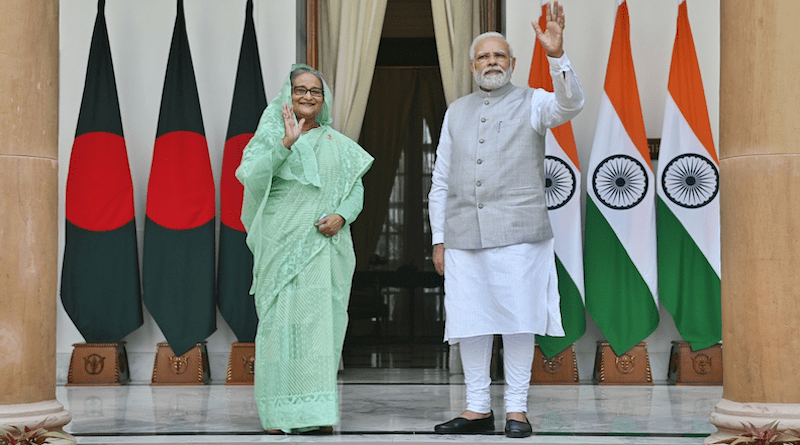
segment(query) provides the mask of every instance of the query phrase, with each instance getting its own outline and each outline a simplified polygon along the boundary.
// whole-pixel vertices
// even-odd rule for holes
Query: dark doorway
[[[389,0],[371,89],[359,143],[376,158],[373,167],[364,177],[365,193],[365,210],[353,226],[354,237],[368,244],[369,258],[359,257],[350,304],[350,322],[343,352],[346,367],[389,367],[446,368],[448,346],[442,342],[444,325],[443,279],[432,269],[427,200],[441,125],[446,107],[436,51],[430,0]]]

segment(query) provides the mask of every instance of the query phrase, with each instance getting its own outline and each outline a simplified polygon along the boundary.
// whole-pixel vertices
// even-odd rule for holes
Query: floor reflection
[[[503,381],[494,382],[490,388],[496,419],[496,434],[483,436],[438,436],[431,434],[434,425],[457,415],[465,406],[463,376],[450,374],[446,369],[420,368],[356,368],[352,365],[339,373],[341,421],[333,436],[308,438],[297,436],[266,436],[261,429],[251,386],[227,386],[220,384],[200,386],[168,386],[130,385],[115,387],[57,387],[57,396],[74,417],[64,430],[76,436],[79,444],[110,443],[160,444],[165,443],[247,443],[276,441],[385,442],[421,442],[442,441],[460,443],[513,441],[502,436],[504,421],[502,400],[504,388]],[[641,444],[697,444],[716,430],[706,419],[723,392],[721,387],[649,386],[599,386],[584,384],[575,386],[533,386],[530,391],[528,416],[534,428],[534,435],[528,443]],[[394,360],[390,352],[376,351],[381,361]],[[429,360],[444,359],[437,355]]]

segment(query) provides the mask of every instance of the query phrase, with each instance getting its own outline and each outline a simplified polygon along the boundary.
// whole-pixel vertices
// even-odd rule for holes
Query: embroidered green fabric
[[[254,255],[253,285],[250,292],[254,295],[259,322],[256,339],[255,396],[263,428],[288,431],[337,424],[339,420],[336,375],[347,323],[347,307],[355,264],[355,257],[349,225],[361,211],[363,204],[363,188],[361,178],[371,166],[373,158],[353,141],[330,127],[330,89],[323,83],[325,97],[322,111],[316,118],[320,126],[303,134],[289,151],[280,142],[285,133],[282,115],[282,104],[291,102],[291,85],[288,75],[283,89],[264,111],[255,134],[247,146],[236,175],[244,186],[242,220],[247,231],[247,243]],[[337,235],[329,237],[320,234],[314,224],[324,214],[340,213],[347,221]]]

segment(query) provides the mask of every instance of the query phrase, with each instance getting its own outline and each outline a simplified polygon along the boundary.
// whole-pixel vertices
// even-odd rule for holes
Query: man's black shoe
[[[532,435],[532,428],[529,422],[523,422],[509,419],[506,423],[505,428],[505,436],[512,438],[521,438],[528,437]]]
[[[475,420],[470,420],[462,417],[458,417],[444,423],[436,425],[434,429],[436,433],[443,434],[451,434],[474,433],[490,432],[494,431],[494,419],[493,412],[490,412],[489,417]]]

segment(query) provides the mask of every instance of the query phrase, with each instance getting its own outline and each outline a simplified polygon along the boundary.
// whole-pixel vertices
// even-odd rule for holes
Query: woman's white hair
[[[470,61],[474,61],[475,57],[475,49],[478,43],[483,40],[487,38],[494,37],[499,38],[505,42],[508,46],[509,50],[509,57],[513,59],[513,50],[510,44],[503,35],[497,32],[492,31],[486,32],[476,37],[473,41],[470,48],[469,53]]]
[[[311,73],[317,77],[321,84],[325,84],[320,72],[315,69],[308,67],[302,66],[295,69],[290,72],[290,83],[294,86],[294,81],[299,75],[307,73]]]

